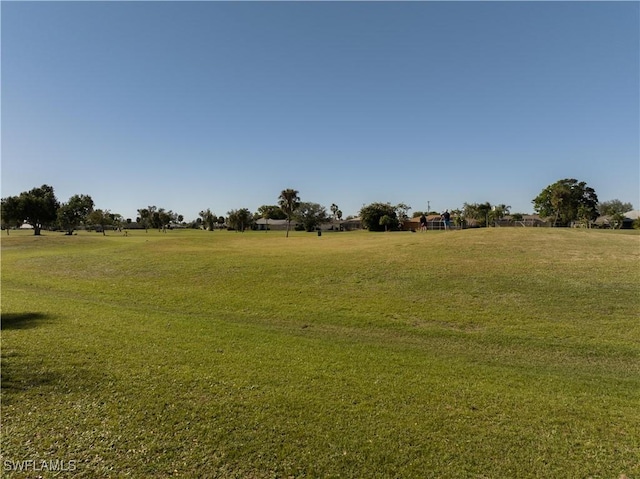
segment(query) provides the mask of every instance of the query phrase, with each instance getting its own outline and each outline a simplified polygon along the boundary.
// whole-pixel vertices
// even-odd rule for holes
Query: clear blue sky
[[[454,209],[468,203],[508,204],[513,212],[532,213],[531,201],[545,187],[563,178],[577,178],[595,189],[600,201],[618,199],[640,208],[640,37],[640,2],[277,2],[223,3],[211,2],[2,2],[2,196],[14,195],[45,183],[53,186],[61,202],[76,194],[91,194],[97,206],[135,219],[137,209],[153,204],[194,219],[203,208],[225,216],[228,210],[276,203],[281,189],[297,188],[303,201],[339,205],[345,216],[357,214],[362,205],[376,201],[409,204],[414,211]]]

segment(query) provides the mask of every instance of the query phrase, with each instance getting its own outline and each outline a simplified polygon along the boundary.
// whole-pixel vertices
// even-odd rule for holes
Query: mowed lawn
[[[2,466],[5,477],[190,478],[640,478],[640,235],[636,232],[527,228],[489,229],[418,233],[307,233],[261,232],[133,231],[129,235],[81,233],[71,237],[52,232],[36,238],[26,231],[2,235]],[[74,470],[15,472],[19,464],[70,460]]]

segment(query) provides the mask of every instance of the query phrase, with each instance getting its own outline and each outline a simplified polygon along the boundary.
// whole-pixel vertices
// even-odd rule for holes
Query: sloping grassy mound
[[[20,233],[2,237],[2,457],[4,472],[17,477],[55,477],[53,466],[67,467],[61,477],[209,477],[232,478],[310,477],[393,478],[601,477],[640,476],[640,307],[640,236],[631,233],[554,229],[502,229],[451,232],[295,234],[181,231],[102,235],[83,233],[70,237],[50,233],[39,238]]]

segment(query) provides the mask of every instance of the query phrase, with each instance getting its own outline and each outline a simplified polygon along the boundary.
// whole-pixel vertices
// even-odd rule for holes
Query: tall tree
[[[554,217],[554,225],[559,224],[566,226],[577,219],[592,221],[598,217],[598,199],[594,189],[590,187],[584,182],[579,182],[575,179],[565,179],[557,181],[553,184],[548,186],[532,201],[534,208],[542,217]]]
[[[288,237],[290,228],[291,220],[300,203],[299,191],[292,189],[284,189],[280,194],[279,198],[278,203],[280,207],[285,214],[287,220],[286,237]]]
[[[459,228],[463,228],[465,224],[465,220],[464,218],[463,211],[459,209],[455,209],[450,212],[452,217],[453,217],[454,224]]]
[[[157,210],[155,206],[148,206],[147,208],[137,209],[138,215],[137,221],[142,224],[147,233],[150,226],[151,227],[153,213]]]
[[[27,192],[23,192],[18,196],[11,199],[7,198],[2,202],[13,208],[12,214],[16,216],[15,219],[21,222],[26,221],[34,227],[34,235],[40,235],[42,228],[54,223],[57,218],[57,212],[59,207],[59,203],[55,195],[53,187],[45,185],[31,190]]]
[[[232,210],[228,212],[227,222],[230,228],[232,228],[237,231],[244,232],[246,228],[250,227],[252,222],[252,216],[250,211],[246,207],[238,210]]]
[[[495,205],[491,206],[491,210],[489,213],[489,219],[494,222],[499,221],[509,214],[511,206],[508,206],[504,204]]]
[[[176,221],[178,215],[171,210],[168,211],[163,208],[159,208],[154,215],[155,223],[159,230],[166,232],[166,228],[171,226],[172,223]]]
[[[8,236],[10,228],[15,227],[19,227],[23,220],[19,197],[17,196],[2,198],[1,203],[1,213],[2,225],[6,230]]]
[[[463,208],[463,216],[466,218],[475,219],[480,225],[488,226],[489,222],[490,213],[492,212],[492,205],[488,202],[486,202],[481,204],[475,203],[472,204],[464,203]]]
[[[313,231],[321,224],[327,221],[328,217],[325,207],[317,203],[309,202],[301,202],[296,211],[296,217],[304,227],[307,232]]]
[[[214,231],[217,221],[218,217],[208,208],[207,210],[200,211],[199,215],[202,220],[202,223],[205,229],[209,231]]]
[[[333,220],[335,221],[337,218],[337,213],[339,210],[339,208],[337,204],[333,203],[330,207],[331,213],[332,211]]]
[[[630,203],[624,203],[617,199],[612,200],[603,202],[598,205],[598,209],[600,214],[610,216],[617,214],[623,214],[633,210],[633,205]]]
[[[407,218],[408,220],[408,213],[411,208],[412,207],[403,203],[399,203],[399,204],[395,206],[396,214],[399,225],[397,226],[401,227],[403,223]]]
[[[58,220],[61,227],[67,231],[67,235],[71,235],[76,228],[81,224],[85,222],[89,214],[93,211],[94,203],[90,195],[75,195],[71,197],[67,203],[62,204],[58,210]]]
[[[87,219],[88,223],[95,226],[99,226],[104,237],[106,234],[106,227],[113,224],[113,217],[109,210],[95,209],[89,214]]]

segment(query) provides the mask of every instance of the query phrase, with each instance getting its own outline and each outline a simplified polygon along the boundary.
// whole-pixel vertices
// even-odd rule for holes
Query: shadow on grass
[[[3,353],[1,358],[0,381],[3,394],[2,400],[5,405],[11,403],[11,398],[5,395],[5,393],[23,391],[53,384],[59,381],[59,374],[49,371],[42,371],[25,364],[24,358],[14,353],[7,354]]]
[[[2,313],[0,320],[0,330],[12,330],[27,329],[36,327],[45,320],[51,319],[51,315],[35,312],[29,312],[25,313]]]

